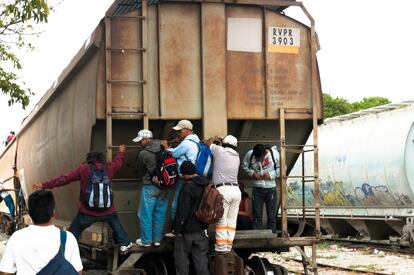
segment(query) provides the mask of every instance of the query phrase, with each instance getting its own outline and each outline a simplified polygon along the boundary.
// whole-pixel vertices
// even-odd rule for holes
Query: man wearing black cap
[[[262,229],[262,218],[263,204],[266,204],[267,224],[267,228],[272,230],[272,232],[276,233],[276,219],[277,197],[276,180],[280,177],[279,154],[276,146],[269,148],[262,144],[256,144],[253,149],[247,152],[244,158],[242,166],[244,170],[253,180],[252,185],[253,186],[252,195],[253,225],[253,229]]]
[[[197,275],[206,275],[210,274],[208,268],[208,259],[209,239],[207,233],[208,225],[197,220],[195,213],[200,203],[204,188],[208,183],[207,179],[203,176],[198,176],[194,164],[190,161],[184,161],[180,167],[180,172],[183,176],[185,182],[179,194],[177,206],[177,210],[173,228],[176,235],[174,253],[175,266],[177,275],[185,275],[189,274],[189,270],[190,262],[189,257],[191,253],[195,269]]]

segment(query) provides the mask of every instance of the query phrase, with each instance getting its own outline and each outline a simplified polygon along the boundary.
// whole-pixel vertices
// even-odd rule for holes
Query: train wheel
[[[147,264],[144,268],[147,274],[160,275],[168,275],[168,271],[167,266],[163,259],[160,258],[149,261]]]
[[[275,275],[274,270],[272,266],[269,261],[265,258],[261,258],[257,256],[253,256],[248,262],[248,265],[253,271],[255,275]]]
[[[274,274],[275,275],[288,275],[288,273],[287,269],[282,266],[274,264],[272,266]]]

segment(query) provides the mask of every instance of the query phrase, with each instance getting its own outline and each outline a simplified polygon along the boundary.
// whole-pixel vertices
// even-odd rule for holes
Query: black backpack
[[[60,230],[60,245],[58,253],[49,261],[49,263],[38,272],[37,275],[53,275],[51,274],[58,275],[78,275],[78,273],[70,262],[65,259],[64,255],[67,236],[66,231]]]
[[[179,177],[178,170],[178,165],[177,160],[173,157],[171,152],[164,149],[165,148],[161,145],[160,151],[156,153],[152,152],[156,157],[156,167],[151,174],[151,180],[153,184],[160,188],[165,189],[169,188],[173,186],[177,183]],[[150,152],[152,151],[147,151]]]
[[[85,203],[90,209],[98,211],[102,211],[108,209],[112,206],[114,194],[113,196],[112,183],[106,172],[106,164],[103,162],[102,169],[98,169],[94,164],[90,166],[91,171],[86,190],[84,198],[85,199]]]

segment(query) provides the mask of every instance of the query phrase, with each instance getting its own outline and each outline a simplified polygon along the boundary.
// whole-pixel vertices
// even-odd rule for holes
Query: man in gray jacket
[[[144,130],[139,131],[137,137],[133,141],[138,143],[145,148],[138,153],[136,169],[139,174],[143,175],[142,180],[142,188],[140,201],[140,205],[138,211],[138,215],[140,222],[140,227],[141,237],[136,240],[136,242],[139,246],[148,247],[152,244],[155,246],[159,246],[161,242],[164,228],[165,218],[168,206],[167,190],[161,189],[152,183],[152,174],[157,166],[157,162],[156,155],[161,149],[160,141],[153,139],[152,131]]]

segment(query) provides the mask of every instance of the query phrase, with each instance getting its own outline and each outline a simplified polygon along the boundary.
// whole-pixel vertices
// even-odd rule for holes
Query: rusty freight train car
[[[171,138],[171,127],[180,119],[190,119],[200,137],[231,134],[239,138],[241,157],[256,143],[277,144],[281,154],[281,189],[285,191],[287,175],[307,139],[322,117],[320,81],[316,58],[318,47],[313,20],[301,2],[283,0],[189,1],[150,0],[146,1],[116,0],[79,52],[23,123],[15,141],[9,145],[0,156],[0,179],[13,178],[6,183],[16,186],[20,208],[19,224],[22,223],[24,203],[30,193],[34,182],[54,177],[72,169],[84,161],[85,155],[90,150],[105,151],[108,161],[112,158],[118,144],[127,143],[126,163],[114,180],[115,202],[121,220],[131,239],[136,239],[139,233],[137,218],[140,184],[134,173],[134,161],[139,148],[131,142],[138,129],[149,128],[157,138]],[[281,236],[264,231],[236,233],[235,249],[249,253],[255,251],[278,250],[292,246],[316,245],[319,223],[315,227],[315,236],[301,237],[288,228],[286,216],[288,207],[286,194],[281,192]],[[71,184],[53,190],[57,200],[58,225],[67,228],[78,210],[79,184]],[[80,242],[94,254],[101,250],[113,255],[111,269],[118,269],[118,252],[113,247],[106,225],[96,224],[84,232]],[[167,243],[159,248],[141,250],[134,247],[132,255],[120,266],[134,265],[142,256],[171,252],[171,243]],[[309,26],[292,19],[282,12],[287,8],[296,8],[309,18]],[[314,142],[311,149],[317,156],[317,131],[313,131]],[[158,257],[151,257],[159,261],[150,268],[169,265]],[[310,183],[318,191],[318,177]],[[5,225],[8,218],[2,208]],[[317,204],[314,213],[320,213]],[[317,162],[314,168],[317,173]]]

